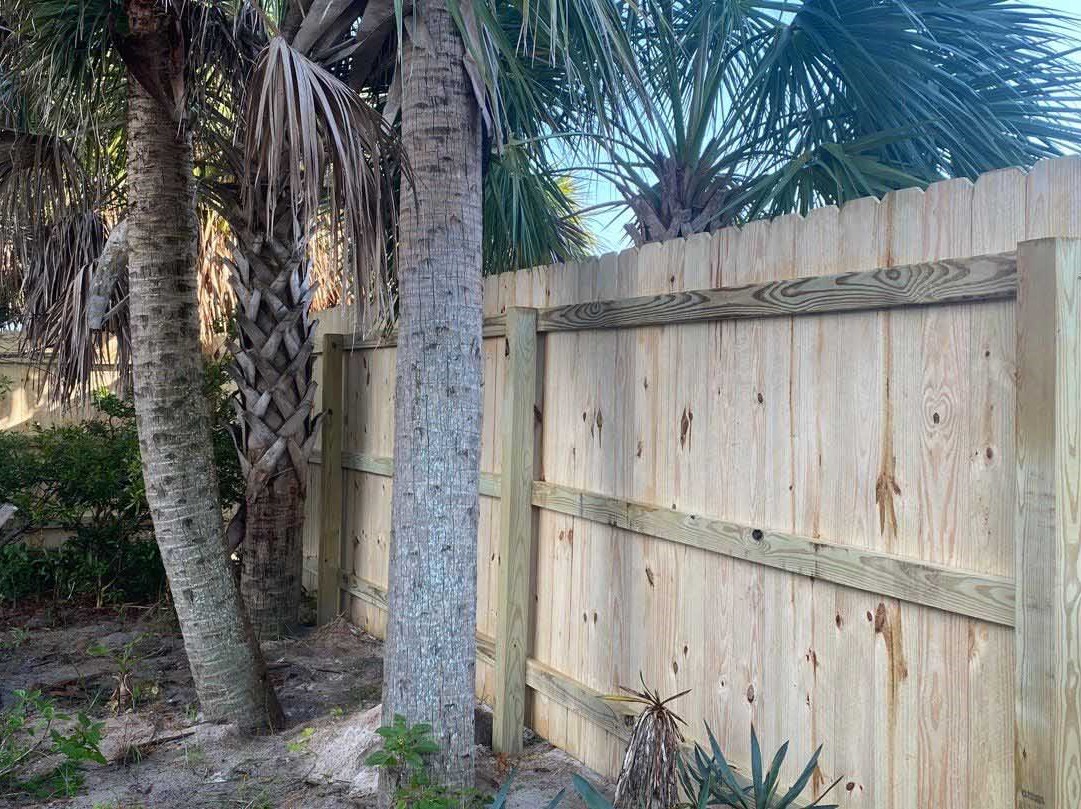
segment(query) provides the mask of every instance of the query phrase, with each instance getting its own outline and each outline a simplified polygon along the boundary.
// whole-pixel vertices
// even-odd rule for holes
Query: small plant
[[[116,715],[129,708],[133,711],[137,710],[141,697],[158,692],[155,686],[149,687],[134,680],[135,669],[144,658],[138,648],[149,635],[142,633],[125,643],[120,650],[115,651],[101,643],[95,644],[87,649],[87,654],[96,657],[105,657],[111,659],[118,669],[113,676],[116,684],[108,704]]]
[[[202,746],[198,744],[190,744],[183,747],[185,765],[188,769],[194,772],[206,772],[207,759],[206,754]]]
[[[31,634],[30,631],[22,627],[14,627],[7,634],[7,638],[0,641],[0,650],[16,650],[28,640]]]
[[[14,691],[15,704],[0,714],[0,791],[27,795],[38,798],[69,797],[75,795],[83,782],[78,766],[85,761],[107,763],[99,748],[104,723],[93,721],[80,712],[65,733],[55,728],[55,723],[71,723],[71,717],[56,710],[54,702],[42,696],[40,692],[20,691]],[[27,772],[31,767],[52,757],[62,759],[57,766],[45,773],[23,778],[21,774]]]
[[[368,765],[393,770],[424,770],[426,756],[439,752],[439,747],[432,737],[432,725],[420,723],[411,726],[403,716],[395,715],[392,725],[379,727],[376,732],[384,739],[384,748],[369,755],[366,761]]]
[[[411,726],[404,717],[396,715],[392,725],[381,727],[377,731],[384,739],[384,749],[371,753],[365,763],[385,769],[396,781],[397,785],[393,800],[393,809],[504,809],[514,775],[510,775],[494,798],[473,789],[449,787],[433,783],[426,765],[426,757],[439,751],[439,747],[432,737],[432,726],[422,723]],[[562,791],[546,808],[555,809],[563,795]]]
[[[286,746],[288,751],[294,753],[304,753],[308,752],[310,739],[314,736],[315,730],[313,727],[305,727],[296,740],[288,742]]]
[[[764,769],[761,749],[753,725],[751,732],[751,782],[747,783],[737,778],[725,757],[713,733],[706,727],[710,748],[709,754],[697,744],[689,764],[680,759],[680,778],[684,791],[696,807],[729,807],[733,809],[793,809],[803,793],[815,772],[822,747],[817,749],[794,784],[782,791],[780,776],[789,746],[787,741],[776,752],[768,768]],[[806,807],[810,809],[838,809],[836,804],[823,804],[823,800],[843,779],[838,778]]]
[[[191,724],[196,724],[199,718],[200,706],[196,701],[185,705],[184,713],[186,720]]]

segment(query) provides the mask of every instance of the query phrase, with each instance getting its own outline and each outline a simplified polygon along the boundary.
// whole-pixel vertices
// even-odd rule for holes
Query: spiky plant
[[[678,802],[678,761],[684,737],[679,727],[685,721],[672,711],[669,705],[690,691],[684,691],[663,699],[659,691],[649,689],[643,678],[641,691],[621,687],[622,694],[605,697],[609,700],[642,705],[643,709],[635,721],[617,782],[615,797],[615,809],[670,809]]]
[[[696,807],[729,807],[733,809],[794,809],[809,784],[817,768],[822,746],[815,751],[794,783],[785,789],[781,782],[781,772],[790,746],[786,741],[776,752],[768,767],[764,769],[761,748],[753,725],[751,731],[751,780],[738,776],[727,760],[708,724],[706,728],[710,748],[709,753],[698,744],[688,762],[681,758],[679,764],[679,779],[684,792]],[[823,800],[843,779],[839,777],[808,804],[799,804],[807,809],[837,809],[837,804],[823,804]]]

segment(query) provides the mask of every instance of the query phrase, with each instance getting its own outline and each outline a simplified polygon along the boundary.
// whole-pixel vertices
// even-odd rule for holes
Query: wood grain
[[[1011,628],[1015,620],[1015,583],[1011,577],[982,574],[889,553],[873,551],[858,545],[837,543],[618,498],[536,480],[532,484],[532,506],[586,520],[812,578],[1006,626]],[[391,477],[393,460],[353,454],[351,462],[342,466]],[[498,495],[500,481],[495,475],[489,478],[494,497]],[[312,463],[321,463],[321,457],[314,457]]]
[[[1004,253],[915,264],[828,276],[812,276],[729,288],[677,292],[619,300],[598,301],[545,309],[539,311],[538,331],[545,332],[669,325],[713,320],[759,318],[895,308],[908,306],[1008,299],[1016,296],[1016,254]]]
[[[377,456],[359,452],[343,451],[341,455],[341,464],[342,468],[376,475],[384,477],[393,477],[393,458],[389,456]],[[500,475],[491,473],[482,473],[479,486],[481,495],[494,498],[500,497]],[[322,465],[322,452],[312,454],[309,462],[314,465]]]
[[[883,595],[1008,626],[1014,624],[1014,582],[1010,578],[978,574],[852,546],[838,544],[621,499],[539,481],[534,484],[534,504],[539,507],[595,521],[793,573]]]
[[[825,276],[812,276],[733,287],[682,291],[622,299],[602,300],[541,308],[538,315],[538,332],[548,332],[637,327],[732,319],[743,319],[886,309],[898,307],[1009,299],[1016,296],[1016,253],[1009,252],[905,265]],[[351,352],[396,346],[396,336],[393,332],[384,336],[348,341],[345,348]],[[506,335],[506,317],[500,316],[485,317],[483,331],[485,338]]]
[[[341,456],[342,452],[344,416],[343,411],[343,366],[342,339],[340,335],[327,334],[323,337],[322,376],[323,413],[320,456],[329,459],[322,467],[320,493],[321,498],[320,569],[317,599],[317,617],[320,624],[331,622],[340,612],[340,598],[336,572],[342,565],[342,511],[343,489]]]
[[[497,624],[494,682],[493,748],[496,752],[516,755],[522,751],[525,709],[525,689],[529,610],[529,577],[533,543],[532,482],[534,474],[535,412],[537,397],[537,365],[536,310],[514,307],[507,314],[507,365],[502,424],[503,433],[501,477],[500,524],[498,551]]]
[[[1044,239],[1021,244],[1019,260],[1020,286],[1018,328],[1019,387],[1017,404],[1019,496],[1016,545],[1018,580],[1016,631],[1016,806],[1020,809],[1064,809],[1077,806],[1081,797],[1081,525],[1081,275],[1081,240]]]
[[[841,809],[921,809],[928,805],[1014,809],[1015,634],[1023,603],[1016,597],[1017,469],[1015,395],[1027,363],[1016,355],[1016,272],[1007,267],[973,298],[956,286],[937,307],[935,290],[875,296],[876,275],[975,256],[1011,256],[1022,239],[1081,236],[1081,157],[927,187],[643,248],[593,260],[508,274],[485,280],[486,335],[504,336],[509,306],[538,308],[547,362],[539,481],[604,500],[596,518],[570,504],[562,512],[539,507],[530,605],[526,717],[539,733],[596,769],[615,775],[625,736],[593,698],[644,676],[662,690],[693,688],[679,705],[694,735],[707,720],[734,761],[747,760],[750,722],[769,748],[791,740],[789,768],[824,743],[815,785],[844,773]],[[358,423],[345,425],[343,539],[356,549],[355,576],[383,586],[389,533],[391,387],[360,382],[394,368],[393,339],[347,355],[346,399]],[[492,639],[498,632],[499,492],[504,429],[501,407],[509,364],[500,339],[485,340],[485,409],[477,628]],[[1066,634],[1050,632],[1043,647],[1035,629],[1030,665],[1070,666]],[[372,591],[353,584],[352,616],[377,634],[384,619]],[[492,697],[491,654],[478,656],[478,695]],[[698,311],[703,290],[751,307]],[[321,526],[308,534],[307,555],[316,558]],[[1066,555],[1045,580],[1065,582]],[[771,546],[764,554],[748,533],[757,527]],[[1070,703],[1064,702],[1051,721],[1072,722]],[[1073,759],[1050,752],[1050,772]],[[313,499],[324,471],[313,464]],[[321,492],[309,515],[321,523]],[[1054,563],[1030,549],[1031,564]],[[341,331],[347,317],[323,321]]]

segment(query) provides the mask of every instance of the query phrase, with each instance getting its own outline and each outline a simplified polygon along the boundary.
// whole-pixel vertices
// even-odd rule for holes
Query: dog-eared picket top
[[[935,186],[636,250],[565,268],[543,268],[488,280],[485,326],[486,417],[480,563],[479,688],[495,707],[494,747],[519,753],[524,721],[595,768],[612,771],[627,733],[626,708],[602,696],[636,680],[639,667],[661,691],[694,687],[682,711],[696,737],[704,717],[737,747],[752,719],[773,746],[791,737],[796,749],[826,744],[824,779],[847,774],[843,806],[940,805],[1072,809],[1081,790],[1081,240],[1081,160],[1043,162],[1027,175],[1013,170]],[[393,335],[369,341],[326,332],[321,356],[324,423],[311,530],[318,539],[319,620],[338,615],[343,595],[373,623],[385,608],[386,552],[389,490],[371,488],[394,474],[391,454],[356,450],[387,439],[393,378]],[[633,295],[635,286],[664,278],[668,291]]]

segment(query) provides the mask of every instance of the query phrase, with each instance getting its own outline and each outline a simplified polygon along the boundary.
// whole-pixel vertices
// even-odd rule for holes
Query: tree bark
[[[227,563],[207,404],[201,392],[202,378],[196,283],[196,221],[190,135],[180,135],[173,115],[130,76],[127,155],[130,302],[135,402],[147,497],[201,706],[208,719],[234,722],[249,732],[279,727],[283,717],[267,675],[262,655],[243,614],[239,594]]]
[[[444,0],[428,0],[415,4],[417,36],[406,43],[403,53],[402,138],[414,178],[412,189],[402,186],[398,265],[400,304],[395,413],[395,475],[392,503],[393,539],[391,545],[388,622],[384,682],[384,720],[401,713],[411,723],[429,722],[442,751],[431,762],[435,779],[447,784],[472,785],[473,775],[476,601],[476,554],[482,386],[482,197],[480,113],[463,66],[464,45]],[[384,800],[393,785],[383,783]]]
[[[313,416],[316,385],[313,378],[314,324],[308,320],[313,293],[305,244],[292,240],[288,221],[282,223],[270,237],[252,228],[234,227],[238,243],[234,253],[232,283],[238,302],[236,317],[239,335],[230,347],[235,360],[232,373],[238,387],[239,436],[237,444],[246,478],[244,539],[241,548],[241,592],[255,631],[263,639],[283,636],[297,625],[302,589],[302,535],[308,464],[316,434],[316,420]]]
[[[241,591],[246,608],[258,637],[265,639],[283,637],[297,627],[302,589],[304,497],[295,476],[287,472],[276,477],[257,495],[246,503],[245,535],[241,553]]]

